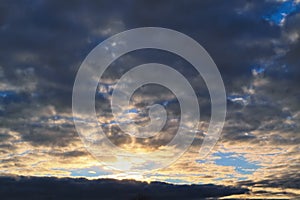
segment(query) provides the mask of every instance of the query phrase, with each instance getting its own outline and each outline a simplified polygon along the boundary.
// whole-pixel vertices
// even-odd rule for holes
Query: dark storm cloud
[[[224,80],[231,82],[232,78],[243,73],[249,73],[248,67],[259,58],[269,56],[273,53],[269,43],[280,36],[280,32],[277,27],[269,26],[264,23],[261,16],[271,3],[264,3],[260,1],[233,1],[229,4],[217,0],[208,2],[190,1],[186,2],[182,1],[173,2],[169,1],[160,2],[140,1],[121,1],[117,5],[107,2],[91,2],[87,4],[81,1],[74,1],[71,5],[56,1],[45,1],[33,4],[27,3],[20,3],[16,4],[9,2],[3,4],[2,8],[5,12],[1,29],[2,46],[1,63],[7,77],[16,79],[15,68],[34,67],[38,79],[37,90],[41,96],[41,101],[66,106],[70,106],[72,88],[75,75],[80,63],[88,52],[98,43],[110,35],[121,29],[125,29],[143,26],[160,26],[182,31],[199,41],[211,54],[224,75],[234,76]],[[239,40],[251,44],[262,40],[264,45],[248,46],[237,44]],[[120,27],[113,27],[117,20],[121,22]],[[102,33],[107,29],[114,29],[106,34]]]
[[[129,180],[118,181],[109,179],[89,180],[84,179],[52,178],[8,177],[1,177],[0,182],[1,186],[0,193],[2,199],[46,199],[50,198],[61,199],[118,199],[131,200],[138,199],[142,200],[161,199],[183,199],[214,198],[236,194],[244,194],[248,192],[248,190],[237,187],[229,187],[214,185],[175,185],[157,182],[148,183]]]
[[[76,72],[80,63],[93,47],[110,35],[122,30],[143,26],[160,26],[184,32],[199,41],[208,51],[216,62],[224,76],[231,76],[224,81],[231,82],[232,78],[249,72],[248,67],[255,61],[273,54],[271,40],[280,38],[280,31],[279,27],[270,26],[263,21],[261,17],[269,6],[274,4],[260,1],[232,1],[230,4],[217,0],[208,2],[190,1],[166,1],[162,2],[144,1],[122,1],[117,4],[96,1],[87,3],[80,1],[74,1],[71,5],[58,1],[46,1],[34,3],[20,3],[6,2],[1,7],[5,14],[2,18],[1,35],[1,62],[6,76],[10,79],[14,79],[13,84],[17,79],[15,69],[33,67],[38,80],[37,89],[41,96],[41,101],[66,106],[70,105],[72,88]],[[254,43],[261,43],[257,45],[250,45]],[[119,23],[122,25],[114,25]]]

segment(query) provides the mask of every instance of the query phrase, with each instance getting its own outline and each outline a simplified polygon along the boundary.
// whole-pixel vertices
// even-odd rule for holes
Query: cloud
[[[237,187],[229,187],[214,185],[175,185],[158,182],[147,183],[145,182],[139,182],[131,180],[126,180],[120,181],[109,179],[88,180],[86,179],[54,178],[46,177],[42,178],[28,177],[1,177],[0,182],[3,187],[1,187],[0,192],[2,198],[27,199],[63,198],[66,199],[115,199],[167,199],[180,199],[211,198],[215,198],[235,194],[245,194],[249,190]]]
[[[206,133],[210,116],[210,100],[205,84],[190,64],[178,56],[161,51],[149,50],[133,52],[120,58],[111,65],[100,82],[96,96],[96,106],[97,114],[105,132],[113,143],[129,150],[152,151],[161,148],[172,139],[177,129],[180,116],[178,103],[172,93],[164,88],[155,86],[142,88],[134,94],[131,105],[128,109],[140,125],[149,121],[146,106],[156,102],[166,106],[169,117],[166,127],[162,133],[150,139],[134,139],[122,133],[111,113],[109,102],[114,85],[123,74],[134,66],[150,62],[157,62],[172,66],[186,77],[196,91],[201,112],[201,123],[193,145],[186,154],[173,165],[160,171],[147,174],[143,178],[162,181],[175,180],[190,183],[215,183],[227,185],[233,185],[242,180],[250,180],[249,187],[255,184],[262,184],[266,187],[278,187],[282,184],[291,189],[297,189],[296,185],[299,168],[295,163],[299,163],[299,122],[300,118],[299,95],[299,27],[300,16],[298,11],[285,18],[285,22],[280,26],[270,24],[264,17],[277,10],[272,9],[282,6],[282,1],[246,1],[234,0],[229,3],[216,0],[210,1],[134,1],[117,3],[92,1],[88,3],[77,1],[70,3],[58,1],[44,1],[33,3],[7,2],[0,5],[0,127],[0,149],[1,155],[0,172],[9,174],[72,176],[72,171],[77,170],[100,168],[105,173],[118,175],[118,173],[103,166],[86,151],[74,127],[71,107],[72,89],[76,73],[83,59],[96,45],[111,35],[127,29],[146,26],[156,26],[174,29],[189,35],[205,47],[216,63],[223,77],[228,97],[228,109],[226,123],[220,141],[206,161],[198,160],[198,150]],[[236,168],[240,164],[226,163],[220,154],[230,160],[235,157],[249,164],[257,163],[258,167],[249,174],[243,174]]]

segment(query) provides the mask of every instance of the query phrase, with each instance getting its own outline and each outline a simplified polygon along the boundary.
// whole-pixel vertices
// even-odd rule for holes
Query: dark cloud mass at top
[[[148,26],[170,28],[181,32],[193,38],[205,48],[216,63],[223,78],[227,94],[227,117],[222,136],[215,150],[235,154],[242,157],[249,163],[256,163],[259,169],[249,174],[229,174],[238,172],[239,163],[224,164],[224,177],[216,173],[219,168],[212,167],[207,176],[210,182],[219,181],[223,184],[236,184],[240,182],[250,187],[262,184],[266,187],[299,189],[299,146],[300,94],[299,90],[300,18],[298,1],[254,0],[235,0],[185,1],[175,0],[155,1],[145,0],[117,1],[59,1],[55,0],[29,1],[0,1],[0,174],[72,176],[82,163],[88,169],[95,164],[81,142],[74,127],[71,108],[73,83],[81,62],[94,47],[107,38],[119,32],[134,28]],[[157,62],[171,66],[183,74],[190,82],[197,94],[201,111],[201,126],[193,147],[199,147],[206,131],[210,115],[210,100],[205,84],[190,64],[176,55],[156,50],[135,51],[125,55],[115,61],[100,80],[98,90],[95,95],[97,113],[102,119],[102,125],[109,138],[118,146],[135,145],[153,150],[162,146],[172,139],[174,130],[178,128],[179,109],[177,100],[171,92],[161,87],[146,87],[137,91],[132,99],[132,104],[136,108],[130,111],[138,114],[138,123],[144,123],[148,120],[144,106],[154,103],[159,103],[167,108],[169,120],[162,134],[149,140],[141,139],[135,140],[121,133],[112,118],[109,101],[115,83],[125,72],[137,65],[150,62]],[[204,182],[204,175],[196,175],[201,164],[195,158],[187,164],[186,171],[180,175],[189,182],[198,183]],[[158,179],[167,174],[173,179],[180,179],[178,168],[152,175]],[[206,164],[216,163],[219,158],[212,153]],[[1,187],[9,179],[1,180]],[[57,184],[56,180],[50,180],[51,184]],[[225,167],[233,165],[231,169]],[[294,190],[289,193],[296,194]]]

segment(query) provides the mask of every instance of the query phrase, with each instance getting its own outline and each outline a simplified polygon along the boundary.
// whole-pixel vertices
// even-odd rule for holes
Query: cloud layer
[[[248,190],[237,187],[230,187],[214,185],[181,185],[181,186],[157,182],[148,183],[144,182],[139,182],[132,180],[127,180],[119,181],[111,179],[103,179],[95,180],[63,178],[63,179],[54,178],[14,177],[1,177],[0,182],[3,187],[1,187],[0,192],[1,197],[5,199],[46,199],[50,198],[61,199],[59,198],[68,199],[99,199],[99,195],[103,199],[111,200],[116,199],[132,200],[135,199],[143,200],[160,199],[177,199],[214,198],[237,194],[244,194],[248,192]]]
[[[113,63],[99,82],[98,90],[95,95],[97,113],[104,131],[113,143],[128,150],[153,151],[163,147],[173,138],[178,126],[180,111],[178,102],[173,94],[165,88],[157,86],[146,86],[138,90],[132,98],[132,105],[128,109],[138,124],[147,123],[149,119],[146,106],[155,103],[165,106],[168,113],[167,124],[159,135],[149,139],[135,139],[121,132],[112,116],[109,103],[114,85],[125,72],[137,65],[152,62],[156,62],[172,66],[187,78],[195,90],[198,98],[201,114],[200,126],[193,144],[183,157],[168,168],[137,176],[143,179],[165,181],[175,183],[212,183],[228,185],[245,185],[255,192],[257,187],[270,188],[269,192],[299,194],[299,145],[300,141],[299,132],[300,109],[299,102],[299,84],[300,16],[297,1],[264,1],[232,0],[230,3],[218,0],[206,1],[138,1],[133,0],[114,3],[107,1],[75,1],[71,3],[58,1],[20,2],[9,1],[1,3],[0,8],[0,173],[14,175],[109,177],[118,178],[131,175],[121,174],[102,165],[87,152],[74,127],[71,106],[73,85],[78,68],[85,57],[97,44],[118,32],[137,27],[152,26],[164,27],[183,32],[198,41],[210,54],[216,63],[222,75],[227,92],[228,108],[226,123],[220,140],[208,158],[202,160],[196,156],[206,133],[210,116],[210,99],[205,84],[192,66],[183,59],[170,53],[152,50],[138,51],[122,56]],[[274,191],[282,186],[290,190]],[[125,163],[111,158],[103,158],[116,162]]]

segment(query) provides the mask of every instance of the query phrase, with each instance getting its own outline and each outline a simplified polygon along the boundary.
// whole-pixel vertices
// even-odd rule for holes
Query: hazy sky
[[[0,174],[4,176],[38,176],[104,178],[131,178],[148,181],[162,181],[177,184],[213,184],[227,186],[242,186],[249,189],[252,195],[273,197],[280,194],[290,197],[300,196],[300,156],[299,151],[300,93],[299,89],[300,81],[300,4],[295,1],[257,0],[238,0],[224,1],[220,0],[200,1],[154,0],[110,1],[58,1],[54,0],[28,1],[8,1],[0,0]],[[100,80],[96,95],[96,110],[104,131],[114,144],[126,149],[134,149],[140,151],[154,151],[162,147],[174,137],[180,116],[180,107],[174,95],[168,89],[158,86],[146,86],[134,94],[130,111],[140,123],[147,121],[145,106],[154,103],[159,103],[167,108],[168,116],[167,125],[160,134],[150,139],[135,139],[121,132],[111,114],[109,104],[114,85],[125,72],[137,65],[152,62],[162,63],[173,67],[188,79],[196,92],[201,112],[200,126],[193,144],[181,158],[167,168],[142,174],[119,172],[104,166],[86,150],[74,127],[72,113],[72,90],[76,74],[82,61],[95,46],[112,35],[129,29],[148,26],[169,28],[183,33],[193,38],[204,47],[216,63],[224,81],[227,97],[227,117],[221,138],[209,156],[204,159],[199,159],[198,152],[207,130],[210,116],[210,98],[205,84],[192,66],[183,59],[173,54],[157,50],[143,50],[124,55],[113,63]],[[130,165],[130,161],[115,159],[122,165]]]

